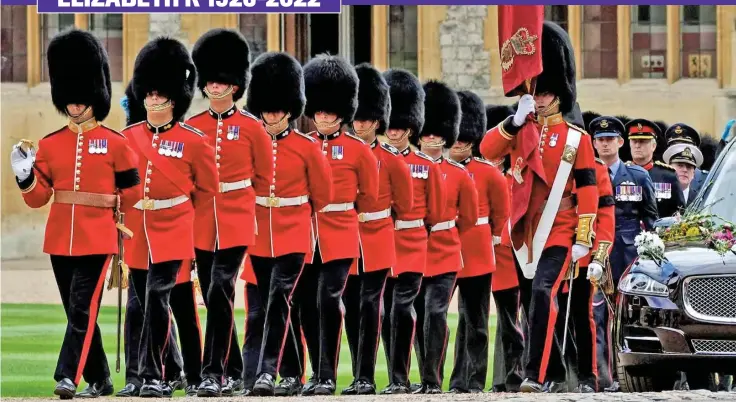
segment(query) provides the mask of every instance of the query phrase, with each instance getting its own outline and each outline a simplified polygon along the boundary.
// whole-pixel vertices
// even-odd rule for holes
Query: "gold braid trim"
[[[607,241],[600,241],[598,246],[593,255],[593,260],[601,265],[601,266],[606,267],[609,257],[609,252],[612,246],[612,243]]]
[[[589,248],[592,247],[593,239],[595,235],[592,225],[596,218],[596,214],[580,214],[579,217],[576,235],[576,243],[585,246]]]
[[[500,135],[505,139],[508,140],[512,140],[514,137],[514,135],[508,133],[503,127],[503,122],[502,122],[496,127],[498,127]]]

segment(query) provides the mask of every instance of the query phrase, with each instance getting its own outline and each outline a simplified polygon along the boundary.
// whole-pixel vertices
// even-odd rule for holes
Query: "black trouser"
[[[488,333],[491,289],[491,273],[484,275],[457,279],[456,284],[459,294],[458,304],[459,318],[455,342],[454,366],[450,380],[450,389],[456,389],[465,391],[474,390],[483,390],[485,386],[488,363],[489,334]]]
[[[242,352],[243,372],[243,377],[245,389],[252,389],[257,378],[257,372],[259,360],[259,356],[263,338],[263,332],[266,313],[262,303],[260,294],[257,286],[249,283],[245,284],[245,301],[246,319],[244,333],[245,331]]]
[[[415,344],[416,353],[420,371],[420,376],[423,384],[441,386],[443,381],[443,375],[446,346],[448,342],[449,328],[447,324],[447,315],[455,284],[457,273],[453,272],[429,277],[424,277],[421,286],[420,292],[414,303],[417,314],[417,320]]]
[[[532,284],[532,295],[527,322],[529,330],[529,360],[526,364],[524,377],[543,383],[547,380],[562,382],[565,378],[565,369],[558,353],[553,353],[554,331],[558,313],[557,296],[562,287],[562,283],[568,268],[565,264],[568,253],[568,248],[559,246],[551,246],[543,250],[539,262]]]
[[[265,305],[265,324],[263,328],[262,340],[259,363],[256,372],[260,375],[265,373],[275,377],[279,369],[279,359],[284,352],[284,346],[289,344],[289,340],[285,342],[291,309],[292,297],[304,265],[304,253],[294,253],[273,258],[267,257],[249,256],[255,273],[261,300]]]
[[[168,342],[171,323],[170,308],[170,296],[175,284],[178,272],[182,264],[182,260],[174,260],[157,263],[149,263],[149,267],[146,286],[145,307],[139,354],[139,374],[144,381],[151,380],[163,380],[163,363]]]
[[[126,383],[131,383],[139,387],[143,384],[139,373],[139,349],[143,325],[145,301],[145,294],[148,271],[144,269],[130,268],[128,278],[127,301],[125,313],[124,334],[124,348],[126,369],[125,374]],[[179,378],[183,369],[182,357],[176,341],[176,325],[171,325],[164,367],[164,378],[170,380]]]
[[[617,381],[617,374],[613,354],[614,347],[612,343],[612,318],[602,292],[600,288],[596,288],[593,294],[592,302],[593,306],[593,315],[596,328],[596,359],[598,375],[598,389],[603,389],[611,386],[613,381]],[[615,300],[615,295],[608,296],[611,301]]]
[[[50,255],[51,264],[67,318],[66,329],[54,375],[56,382],[68,377],[78,386],[82,376],[90,385],[102,381],[110,376],[108,365],[97,320],[109,259],[109,255],[68,256]]]
[[[597,379],[596,354],[597,349],[592,306],[594,290],[586,276],[587,267],[579,267],[578,276],[573,280],[572,293],[558,293],[559,312],[556,325],[556,352],[563,361],[571,361],[575,363],[575,373],[580,384],[584,384],[597,389]],[[570,317],[568,326],[567,343],[565,350],[565,356],[561,355],[564,336],[566,311],[568,301],[570,305]],[[569,278],[564,280],[569,286]]]
[[[220,381],[225,374],[234,378],[242,378],[243,363],[240,351],[233,312],[235,299],[235,283],[247,249],[244,245],[225,249],[218,249],[214,252],[195,249],[197,264],[198,274],[205,304],[207,308],[207,318],[202,373],[203,378],[214,378]]]
[[[493,371],[493,387],[495,391],[504,392],[517,392],[522,381],[522,356],[524,352],[524,336],[519,325],[520,293],[518,287],[492,292],[497,310]]]
[[[355,380],[363,380],[373,384],[375,380],[375,368],[381,325],[381,304],[389,268],[377,271],[369,272],[349,276],[343,295],[343,300],[345,307],[345,325],[347,338],[351,354],[353,375]]]
[[[306,343],[301,324],[301,320],[299,316],[298,308],[295,306],[290,317],[290,321],[287,330],[287,336],[282,355],[278,373],[281,378],[294,377],[301,379],[304,377],[306,366],[307,353],[306,348]]]
[[[197,385],[201,381],[202,355],[202,337],[197,308],[196,299],[196,291],[193,282],[189,281],[180,284],[176,284],[172,290],[170,298],[171,310],[173,314],[179,334],[179,339],[184,368],[188,384]]]
[[[411,359],[411,347],[414,339],[417,315],[414,305],[415,300],[420,291],[422,280],[422,275],[418,273],[407,272],[387,279],[386,286],[384,293],[383,312],[382,318],[383,324],[381,330],[388,367],[389,379],[390,384],[399,384],[409,386],[409,374]]]
[[[522,367],[526,367],[529,361],[529,350],[530,346],[529,342],[530,338],[528,321],[530,314],[530,309],[532,294],[532,287],[533,279],[527,279],[523,274],[515,254],[514,255],[514,262],[519,283],[519,296],[520,306],[522,309],[522,314],[520,315],[519,322],[520,327],[523,337],[524,346],[522,356]]]
[[[298,296],[297,300],[302,329],[304,333],[312,369],[319,380],[335,380],[339,357],[339,351],[343,318],[342,296],[353,259],[340,259],[327,262],[322,262],[320,250],[318,246],[315,251],[313,264],[305,264],[304,271],[298,285]]]

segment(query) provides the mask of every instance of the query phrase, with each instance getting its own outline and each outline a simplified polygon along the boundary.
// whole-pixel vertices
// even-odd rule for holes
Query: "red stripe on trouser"
[[[343,326],[344,314],[344,308],[342,303],[340,303],[340,314],[339,327],[337,341],[336,353],[335,360],[333,364],[333,372],[336,376],[338,370],[341,340]],[[340,293],[342,295],[345,289],[350,275],[349,276],[349,272],[346,276],[342,289]]]
[[[407,375],[411,374],[411,353],[416,333],[416,317],[414,317],[413,320],[412,332],[407,353]],[[422,281],[424,279],[421,279],[418,288],[417,286],[417,291],[414,297],[415,299],[421,291]]]
[[[299,330],[301,340],[301,344],[302,368],[302,383],[306,383],[307,375],[306,376],[307,368],[307,350],[306,339],[304,335],[303,331]]]
[[[443,372],[442,367],[444,362],[445,354],[447,350],[447,346],[443,346],[439,362],[437,368],[437,373],[440,374]],[[448,307],[454,295],[454,291],[457,279],[455,276],[451,289],[453,289],[450,294],[448,301]],[[445,333],[443,343],[443,345],[448,345],[447,340],[449,333],[449,327],[445,324]],[[445,313],[445,318],[447,315],[447,310]],[[442,381],[441,377],[439,381]]]
[[[290,303],[293,295],[297,287],[300,278],[303,272],[305,262],[303,262],[298,274],[292,286],[291,292],[289,294],[286,301],[287,309],[287,314],[285,324],[285,326],[280,349],[278,356],[276,367],[276,373],[278,374],[286,341],[290,323],[291,306]],[[268,319],[268,317],[265,318]]]
[[[160,357],[161,363],[161,367],[162,367],[161,371],[164,381],[165,379],[165,360],[164,356],[168,351],[168,342],[171,336],[171,319],[172,311],[169,307],[169,312],[167,320],[168,324],[167,328],[166,339],[162,348],[162,353]]]
[[[564,268],[570,264],[568,263],[570,256],[564,261],[561,271],[553,285],[550,292],[550,297],[549,301],[550,307],[548,318],[546,335],[545,340],[539,374],[538,383],[544,383],[546,375],[546,372],[549,361],[557,316],[558,310],[556,303],[556,296],[560,287],[561,283],[564,279],[568,270]]]
[[[105,261],[105,262],[94,291],[91,298],[89,308],[89,317],[81,352],[74,383],[78,385],[82,376],[89,352],[92,338],[94,334],[94,327],[96,323],[100,301],[100,297],[102,289],[111,258],[109,255]]]
[[[227,367],[229,359],[229,354],[231,349],[232,335],[234,323],[234,317],[233,319],[234,312],[234,308],[233,304],[230,300],[234,300],[235,288],[234,286],[232,296],[228,299],[228,303],[230,307],[231,313],[231,321],[230,319],[231,324],[229,328],[228,334],[227,345],[226,354],[225,352],[223,367]],[[247,308],[246,313],[247,315]]]
[[[373,358],[374,366],[375,370],[375,363],[377,359],[377,355],[381,337],[382,322],[381,317],[381,312],[383,309],[383,296],[385,291],[386,281],[385,279],[384,283],[381,291],[379,297],[378,315],[377,320],[378,326],[377,331],[377,335],[374,352]],[[375,376],[375,371],[374,374]]]
[[[594,317],[594,307],[592,302],[595,292],[596,287],[591,285],[589,298],[587,299],[588,303],[588,317],[592,340],[591,345],[592,369],[595,379],[595,383],[594,388],[597,392],[598,379],[599,375],[597,367],[597,328]]]
[[[192,286],[193,313],[195,318],[196,323],[200,339],[202,353],[201,360],[204,356],[204,338],[202,335],[202,331],[200,319],[198,313],[198,309],[196,299],[197,301],[196,294],[196,287]]]

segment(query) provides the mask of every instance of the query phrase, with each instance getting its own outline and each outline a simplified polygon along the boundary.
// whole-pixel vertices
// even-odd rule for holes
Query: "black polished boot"
[[[197,397],[222,397],[222,388],[220,382],[214,378],[208,377],[203,380],[200,384],[197,390]]]
[[[54,390],[54,394],[59,396],[61,400],[62,399],[73,399],[75,395],[76,391],[76,386],[73,381],[67,378],[65,378],[57,382],[56,386]]]

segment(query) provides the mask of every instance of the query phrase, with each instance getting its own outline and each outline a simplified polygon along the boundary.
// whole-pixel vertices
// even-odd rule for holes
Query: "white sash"
[[[582,132],[568,127],[565,149],[548,198],[539,223],[533,237],[533,249],[532,262],[527,264],[529,252],[528,246],[524,243],[518,250],[514,247],[515,254],[524,275],[528,280],[534,277],[540,258],[548,237],[550,233],[560,205],[561,200],[575,160],[574,157],[570,160],[566,157],[569,152],[568,149],[572,148],[576,157]]]

